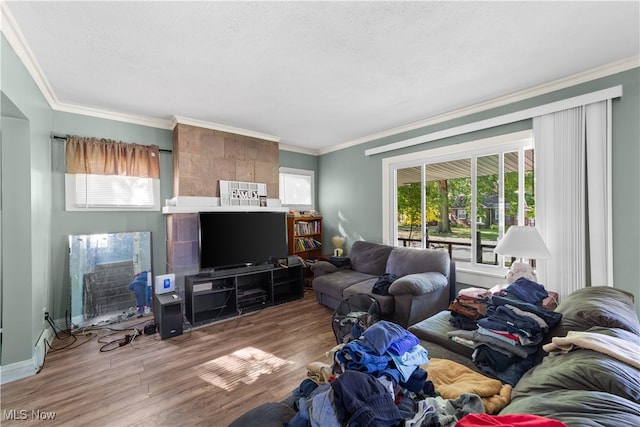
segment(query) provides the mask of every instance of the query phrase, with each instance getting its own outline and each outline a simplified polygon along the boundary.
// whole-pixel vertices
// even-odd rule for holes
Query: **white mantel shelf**
[[[197,213],[202,212],[245,212],[249,211],[276,212],[288,212],[289,208],[278,206],[269,206],[265,207],[253,206],[200,206],[202,207],[194,206],[165,206],[161,209],[163,214]]]
[[[241,206],[235,205],[221,206],[219,197],[180,196],[177,196],[172,199],[168,199],[165,206],[162,209],[162,214],[200,213],[198,212],[245,212],[249,211],[276,212],[288,212],[289,209],[280,205],[280,199],[267,199],[267,206]]]

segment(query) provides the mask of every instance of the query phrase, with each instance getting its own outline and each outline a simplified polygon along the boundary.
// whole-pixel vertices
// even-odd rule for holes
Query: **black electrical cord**
[[[76,336],[65,331],[60,330],[61,333],[65,333],[67,335],[65,337],[61,337],[58,332],[59,328],[54,323],[49,315],[46,315],[45,318],[48,324],[51,326],[58,341],[63,341],[69,338],[73,339],[70,343],[65,345],[61,347],[55,347],[51,345],[47,339],[42,339],[45,346],[42,363],[36,372],[36,374],[40,373],[44,367],[46,362],[46,358],[48,351],[58,351],[75,348],[91,340],[96,334],[90,333],[88,339],[75,346],[74,345],[78,340]]]
[[[129,327],[125,328],[117,328],[109,326],[119,322],[118,321],[99,326],[95,325],[85,328],[73,329],[73,325],[70,314],[66,310],[65,317],[66,331],[62,330],[54,324],[49,316],[46,317],[47,321],[53,329],[57,339],[61,341],[72,338],[72,342],[62,347],[53,347],[45,338],[45,345],[52,351],[58,351],[75,348],[87,342],[96,337],[98,343],[103,344],[99,349],[100,352],[105,352],[112,351],[124,346],[129,345],[133,346],[133,342],[138,336],[143,335],[144,326],[151,324],[154,320],[144,320]],[[130,332],[130,334],[109,341],[105,341],[106,338],[116,335],[123,332]],[[89,338],[78,344],[74,345],[78,340],[77,336],[88,336]],[[189,334],[183,339],[177,342],[181,342],[191,338],[191,334],[192,328],[188,328]],[[104,335],[99,335],[99,331],[110,331],[112,332]],[[43,365],[39,368],[38,372],[44,367],[44,360]],[[158,338],[152,345],[160,341]],[[61,336],[62,333],[67,336]]]
[[[97,329],[114,331],[113,332],[99,337],[98,342],[105,345],[100,347],[100,352],[112,351],[129,344],[133,346],[133,341],[139,336],[143,335],[144,325],[149,323],[150,321],[145,320],[132,326],[132,327],[121,329],[109,327],[102,327]],[[123,337],[114,339],[109,341],[104,341],[104,339],[115,335],[121,332],[131,332]]]
[[[47,344],[52,351],[60,351],[60,350],[76,348],[81,345],[91,340],[97,335],[92,332],[73,333],[68,331],[59,330],[59,329],[52,320],[50,316],[47,316],[46,319],[49,324],[54,331],[56,337],[59,341],[63,341],[69,338],[73,339],[70,343],[65,345],[61,347],[53,347],[47,341]],[[77,335],[89,337],[87,339],[74,346],[74,345],[78,340]],[[66,334],[66,337],[62,337],[57,333]]]
[[[106,342],[101,348],[100,346],[100,352],[112,351],[116,349],[124,346],[133,342],[133,340],[141,333],[137,329],[133,328],[133,334],[131,335],[127,334],[122,338]],[[99,338],[97,342],[104,343]],[[114,335],[116,333],[107,335],[107,336]],[[115,345],[117,342],[117,346]]]
[[[120,346],[119,340],[114,340],[107,343],[100,347],[99,351],[102,352],[106,352],[115,350],[119,348]],[[110,346],[113,348],[106,348]]]
[[[49,324],[52,328],[57,339],[61,339],[59,335],[58,336],[57,328],[53,323],[51,320],[49,315],[47,314],[45,317],[45,319]]]
[[[227,295],[224,304],[219,309],[217,314],[215,315],[213,319],[214,321],[218,319],[218,317],[222,315],[224,309],[226,308],[229,301],[231,297],[234,292],[230,290],[227,293]]]
[[[70,313],[66,309],[65,314],[65,325],[67,330],[60,329],[53,321],[51,317],[47,314],[45,319],[52,329],[58,341],[63,341],[72,338],[71,342],[63,346],[57,347],[52,346],[46,338],[43,340],[45,347],[42,363],[36,372],[36,374],[40,373],[44,367],[48,351],[59,351],[76,348],[90,341],[95,337],[98,337],[97,342],[105,344],[100,347],[100,352],[112,351],[128,344],[132,344],[136,337],[142,334],[143,328],[139,329],[137,327],[144,324],[147,324],[152,321],[145,320],[136,324],[128,328],[114,328],[109,326],[116,321],[100,327],[93,326],[89,328],[84,328],[74,331]],[[119,332],[128,332],[129,330],[133,334],[126,334],[123,338],[117,339],[104,343],[101,338],[111,336]],[[96,331],[107,330],[114,332],[100,337]],[[78,336],[84,336],[89,338],[75,345],[78,341]]]

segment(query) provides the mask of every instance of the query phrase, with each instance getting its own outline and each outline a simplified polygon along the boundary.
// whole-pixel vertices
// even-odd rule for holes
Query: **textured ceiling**
[[[170,120],[175,115],[278,136],[283,144],[317,150],[365,138],[374,134],[529,88],[640,54],[639,2],[193,2],[47,2],[9,1],[5,3],[57,99],[62,104],[138,116]]]

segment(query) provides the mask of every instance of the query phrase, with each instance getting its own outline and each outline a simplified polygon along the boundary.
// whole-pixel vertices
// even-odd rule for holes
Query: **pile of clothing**
[[[417,337],[402,327],[394,323],[386,321],[379,321],[365,330],[362,334],[362,339],[352,340],[334,352],[334,372],[343,373],[350,370],[368,373],[375,377],[384,379],[392,383],[393,387],[398,387],[397,393],[403,388],[411,392],[433,394],[433,386],[426,380],[427,372],[419,366],[429,362],[427,350],[420,345]]]
[[[540,356],[540,348],[544,334],[561,320],[562,314],[542,308],[542,302],[549,295],[542,285],[526,278],[521,277],[502,290],[492,291],[490,296],[484,296],[480,303],[485,304],[484,313],[463,321],[464,314],[459,311],[452,318],[451,323],[462,328],[449,333],[450,338],[462,344],[473,346],[474,350],[472,359],[481,371],[508,384],[514,386],[525,372],[533,366]]]
[[[432,382],[427,379],[426,366],[429,362],[427,350],[419,344],[417,337],[399,325],[386,321],[379,321],[365,330],[360,338],[334,347],[328,354],[333,362],[330,366],[318,362],[308,365],[308,376],[293,393],[297,413],[289,422],[290,427],[309,426],[332,426],[351,425],[355,426],[386,425],[428,426],[454,425],[457,420],[470,413],[484,413],[484,407],[481,398],[477,394],[463,393],[454,399],[445,399],[437,395]]]
[[[511,386],[471,370],[455,362],[442,359],[429,359],[426,349],[420,345],[417,337],[399,325],[386,321],[380,321],[366,328],[358,339],[337,345],[326,354],[333,363],[312,362],[307,367],[307,377],[292,393],[296,413],[285,426],[290,427],[384,426],[427,427],[453,427],[466,418],[471,426],[475,419],[469,419],[469,414],[487,416],[492,423],[496,415],[510,400]],[[476,323],[493,316],[493,311],[506,305],[495,305],[490,301],[486,301],[487,316],[481,316]],[[513,296],[506,293],[498,297],[510,300]],[[528,303],[518,300],[521,308]],[[427,379],[427,370],[433,381]]]
[[[491,290],[480,288],[472,288],[461,289],[454,300],[450,304],[448,309],[451,313],[449,321],[455,328],[466,330],[473,330],[477,329],[477,321],[481,318],[486,316],[486,311],[489,305],[490,297],[494,294]]]

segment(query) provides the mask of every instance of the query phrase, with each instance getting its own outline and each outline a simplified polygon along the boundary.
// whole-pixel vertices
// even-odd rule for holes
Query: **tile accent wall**
[[[197,214],[186,213],[188,214],[175,214],[167,215],[167,273],[172,273],[176,274],[176,286],[180,291],[184,291],[184,276],[199,273],[198,242],[198,218]]]
[[[222,180],[266,183],[268,198],[279,198],[279,151],[277,142],[182,124],[178,124],[174,129],[173,143],[174,173],[174,196],[198,196],[219,197],[219,188],[218,181]]]
[[[219,180],[254,182],[266,183],[268,198],[279,198],[279,152],[278,143],[247,136],[182,124],[176,124],[173,136],[173,164],[174,196],[194,196],[219,197]],[[189,213],[167,215],[167,273],[176,273],[176,285],[182,293],[184,289],[184,276],[199,273],[198,248],[198,215]]]

